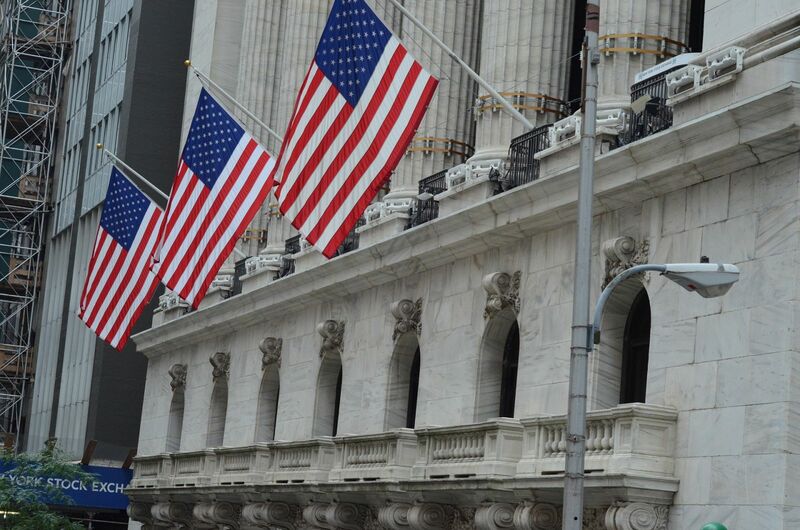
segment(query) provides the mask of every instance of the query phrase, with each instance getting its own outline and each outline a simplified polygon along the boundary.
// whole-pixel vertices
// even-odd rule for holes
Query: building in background
[[[177,160],[186,76],[182,63],[188,53],[193,11],[193,1],[154,2],[135,0],[75,0],[70,17],[69,60],[64,66],[63,93],[61,99],[57,163],[50,194],[52,209],[44,238],[46,262],[42,272],[43,288],[37,304],[38,319],[35,346],[37,354],[35,383],[29,387],[30,409],[24,449],[37,452],[48,439],[57,438],[59,447],[75,458],[80,458],[91,441],[93,464],[119,465],[136,449],[146,362],[131,344],[120,354],[98,339],[75,315],[101,211],[110,172],[109,160],[94,146],[100,142],[162,189],[169,190]],[[149,315],[140,319],[138,330],[150,326]]]

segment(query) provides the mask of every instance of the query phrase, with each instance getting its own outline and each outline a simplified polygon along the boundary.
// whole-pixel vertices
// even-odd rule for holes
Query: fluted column
[[[566,98],[572,33],[573,3],[560,0],[485,0],[484,5],[481,44],[480,73],[494,88],[508,99],[535,126],[553,122],[563,116],[563,102]],[[524,126],[509,115],[487,94],[481,91],[475,107],[476,129],[476,152],[470,162],[505,158],[512,138],[525,132]]]
[[[441,82],[408,150],[391,179],[390,193],[383,199],[387,202],[414,198],[418,193],[418,183],[420,179],[464,162],[471,154],[473,147],[473,123],[468,111],[475,93],[475,85],[462,68],[408,20],[402,20],[399,36],[415,58]],[[465,61],[473,67],[477,67],[480,30],[480,2],[476,0],[460,0],[448,2],[434,2],[419,0],[406,0],[405,5],[409,11],[447,44]]]
[[[668,58],[683,52],[687,41],[690,0],[661,0],[657,2],[637,0],[611,0],[600,7],[600,39],[601,63],[599,67],[599,90],[598,109],[602,110],[620,107],[630,106],[630,88],[636,74]]]

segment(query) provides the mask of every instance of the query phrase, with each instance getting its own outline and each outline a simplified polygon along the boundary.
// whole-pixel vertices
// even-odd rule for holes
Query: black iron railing
[[[242,293],[242,278],[246,273],[246,258],[237,261],[234,265],[234,276],[232,288],[228,296],[234,296]]]
[[[364,225],[366,221],[363,217],[357,221],[356,225],[346,237],[343,242],[337,250],[336,256],[339,256],[357,249],[359,244],[359,233],[356,232],[356,229]]]
[[[295,269],[294,259],[290,257],[290,256],[300,252],[300,235],[296,235],[286,240],[285,247],[285,254],[282,259],[281,267],[274,277],[274,279],[279,279],[294,273]]]
[[[504,175],[499,172],[490,175],[490,179],[496,183],[495,194],[500,193],[535,180],[539,178],[539,161],[535,159],[534,155],[550,146],[549,137],[549,130],[552,125],[543,125],[513,139],[509,151],[509,157],[510,163],[508,171]]]
[[[447,190],[445,177],[448,170],[443,170],[439,172],[423,179],[419,183],[419,197],[414,207],[412,207],[406,229],[414,227],[435,219],[438,215],[439,205],[434,196]]]
[[[633,112],[628,129],[619,138],[620,142],[624,145],[641,139],[672,127],[673,121],[673,115],[672,108],[667,105],[667,93],[666,76],[668,71],[635,84],[631,88],[631,103],[640,102],[635,107],[640,108],[640,112]]]

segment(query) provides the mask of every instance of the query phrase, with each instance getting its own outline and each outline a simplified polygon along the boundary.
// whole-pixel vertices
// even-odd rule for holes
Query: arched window
[[[265,369],[260,387],[256,416],[256,423],[255,442],[266,442],[274,440],[277,414],[280,390],[279,370],[275,364],[271,364]]]
[[[632,303],[626,322],[623,341],[621,378],[619,403],[645,402],[648,369],[651,317],[649,298],[645,289],[641,289]]]
[[[420,349],[416,333],[411,332],[400,335],[396,343],[390,366],[385,428],[390,429],[405,427],[414,429],[416,413],[419,383],[420,361]]]
[[[513,417],[515,399],[519,352],[519,330],[515,312],[510,308],[505,308],[491,317],[487,322],[482,344],[479,366],[475,421],[481,421],[495,417]]]
[[[184,411],[184,388],[181,386],[174,390],[170,406],[168,421],[167,435],[165,452],[178,452],[180,448]]]
[[[227,378],[223,377],[219,377],[215,383],[212,393],[209,414],[207,436],[206,446],[211,448],[223,446],[227,410],[228,394]]]
[[[317,382],[314,420],[312,432],[313,436],[336,436],[338,429],[338,420],[342,381],[342,367],[340,355],[334,352],[327,352],[321,364]]]

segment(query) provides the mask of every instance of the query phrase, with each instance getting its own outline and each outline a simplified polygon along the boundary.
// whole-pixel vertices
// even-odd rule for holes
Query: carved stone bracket
[[[520,308],[519,292],[521,281],[521,271],[515,271],[513,275],[503,272],[496,272],[488,274],[482,279],[482,284],[488,295],[483,318],[488,319],[506,308],[511,308],[518,315]]]
[[[560,519],[561,510],[552,504],[526,502],[517,506],[514,512],[514,528],[521,530],[556,530],[561,528]]]
[[[336,354],[341,355],[343,350],[343,340],[345,321],[327,320],[317,325],[317,330],[323,338],[323,342],[320,351],[320,357],[324,357],[326,353]]]
[[[126,510],[130,519],[141,523],[146,526],[152,526],[154,523],[153,517],[151,513],[152,505],[151,503],[135,502],[130,502]]]
[[[378,513],[378,521],[382,528],[389,530],[409,530],[408,513],[412,506],[411,504],[401,503],[390,503],[385,506],[381,507]]]
[[[307,524],[313,527],[334,530],[362,530],[369,513],[368,507],[352,503],[312,503],[303,510],[303,518]]]
[[[193,528],[226,529],[238,529],[241,512],[240,506],[227,502],[205,502],[194,505],[192,512],[194,519]]]
[[[451,507],[447,505],[428,503],[419,503],[411,506],[407,515],[409,526],[412,530],[441,530],[449,528],[455,516],[455,510]]]
[[[421,332],[421,324],[422,298],[418,298],[415,303],[408,299],[404,299],[394,302],[391,306],[391,311],[396,320],[392,337],[394,342],[402,335],[406,333],[413,332],[419,336]]]
[[[186,364],[175,363],[168,371],[168,373],[171,377],[170,386],[173,392],[180,388],[185,387],[187,372],[188,368]]]
[[[631,503],[627,504],[617,504],[611,507],[606,511],[605,522],[607,530],[666,530],[668,521],[669,507],[662,505],[655,505],[644,503]]]
[[[212,374],[215,381],[221,377],[228,377],[230,368],[230,352],[215,352],[209,359],[210,362],[213,368]]]
[[[643,240],[638,246],[632,237],[627,236],[624,236],[604,241],[601,247],[602,254],[605,258],[605,276],[602,288],[604,288],[620,273],[636,265],[647,263],[649,248],[649,241]]]
[[[192,527],[193,521],[191,505],[178,502],[159,502],[151,506],[151,514],[154,525],[171,528],[176,527]]]
[[[299,506],[279,502],[250,503],[243,507],[241,517],[243,523],[259,528],[269,528],[278,527],[287,530],[295,530],[303,526],[303,522],[302,511]]]
[[[260,342],[259,347],[260,351],[263,353],[262,360],[262,370],[265,370],[270,364],[276,364],[279,368],[281,365],[282,343],[282,338],[266,337]]]
[[[513,505],[505,503],[494,503],[482,506],[478,508],[475,514],[475,527],[479,530],[497,530],[515,528],[514,519],[515,509]]]

